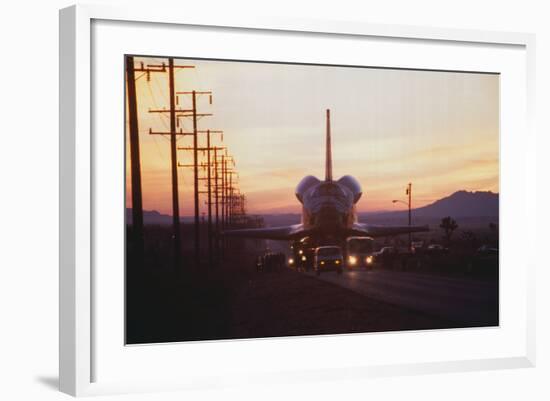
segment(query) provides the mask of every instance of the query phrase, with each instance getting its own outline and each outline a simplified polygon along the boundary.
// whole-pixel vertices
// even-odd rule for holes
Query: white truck
[[[313,266],[316,273],[318,275],[325,271],[335,271],[339,274],[343,273],[342,272],[344,262],[343,255],[341,247],[337,246],[320,246],[315,249],[314,254],[314,261]]]
[[[346,239],[345,255],[346,259],[346,266],[349,270],[356,269],[361,267],[369,269],[372,269],[374,263],[374,259],[373,255],[374,251],[374,240],[370,237],[353,236]]]

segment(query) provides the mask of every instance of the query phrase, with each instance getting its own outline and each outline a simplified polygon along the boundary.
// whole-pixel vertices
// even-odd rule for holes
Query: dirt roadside
[[[377,301],[332,284],[286,269],[277,272],[259,273],[248,271],[227,270],[178,277],[164,274],[148,274],[132,278],[127,288],[127,344],[203,340],[249,338],[350,333],[447,328],[452,327],[451,323],[437,318]]]

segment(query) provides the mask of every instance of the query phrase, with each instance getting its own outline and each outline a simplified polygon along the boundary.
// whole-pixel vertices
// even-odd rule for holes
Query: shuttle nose
[[[316,216],[316,221],[318,225],[322,228],[337,228],[341,226],[344,222],[342,214],[337,209],[334,205],[330,204],[326,204],[321,207]]]

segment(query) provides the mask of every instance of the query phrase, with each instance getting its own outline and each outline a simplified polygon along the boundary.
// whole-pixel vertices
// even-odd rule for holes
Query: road
[[[317,277],[321,280],[333,283],[374,299],[449,320],[464,326],[479,326],[498,325],[498,283],[458,278],[445,277],[433,275],[382,270],[366,271],[348,271],[339,276],[334,272],[326,272]]]

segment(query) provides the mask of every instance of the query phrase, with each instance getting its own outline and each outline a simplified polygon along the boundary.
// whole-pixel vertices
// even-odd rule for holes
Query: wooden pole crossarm
[[[172,68],[177,69],[177,68],[181,69],[190,68],[195,68],[195,66],[187,65],[173,65]],[[163,63],[158,65],[154,64],[150,64],[147,66],[154,68],[159,68],[167,66]]]
[[[158,64],[149,64],[145,65],[145,64],[141,62],[139,68],[134,68],[134,71],[143,72],[167,72],[168,70],[168,66],[166,63]],[[172,68],[175,69],[195,68],[195,66],[187,65],[172,65]]]
[[[137,72],[143,72],[147,73],[162,72],[166,72],[167,70],[166,68],[162,69],[162,67],[156,66],[151,66],[151,65],[147,67],[141,66],[143,67],[135,68],[134,71]]]
[[[194,114],[189,114],[181,115],[183,114],[176,115],[176,118],[181,118],[198,117],[213,116],[213,114],[211,113],[196,113]]]
[[[201,151],[204,152],[209,150],[220,149],[225,149],[225,147],[209,147],[211,148],[205,147],[199,147],[198,146],[197,151]],[[194,147],[186,146],[181,146],[183,147],[178,147],[178,150],[192,150],[196,149]]]
[[[192,132],[184,132],[180,127],[180,130],[175,132],[174,135],[179,135],[190,136],[195,134]],[[158,132],[154,131],[153,132],[151,128],[149,130],[149,134],[154,135],[170,135],[173,133],[169,132]],[[209,149],[214,150],[212,149],[222,150],[226,149],[226,147],[212,147]],[[223,131],[210,131],[210,133],[223,133]],[[197,133],[207,133],[207,131],[197,131]]]
[[[160,132],[152,131],[151,127],[149,130],[149,135],[174,135],[187,136],[191,136],[194,134],[191,132],[183,132],[182,130],[178,131],[173,132],[175,133],[169,132]]]
[[[171,112],[171,110],[169,109],[149,109],[148,112],[151,113],[162,113]],[[175,109],[174,112],[177,113],[191,113],[194,111],[191,109]]]
[[[193,167],[193,168],[195,167],[194,164],[184,164],[178,163],[178,167],[189,168]],[[198,166],[200,168],[204,168],[202,169],[206,170],[206,166]]]
[[[191,95],[194,93],[198,95],[203,94],[212,94],[212,91],[177,91],[176,94],[179,95]]]

